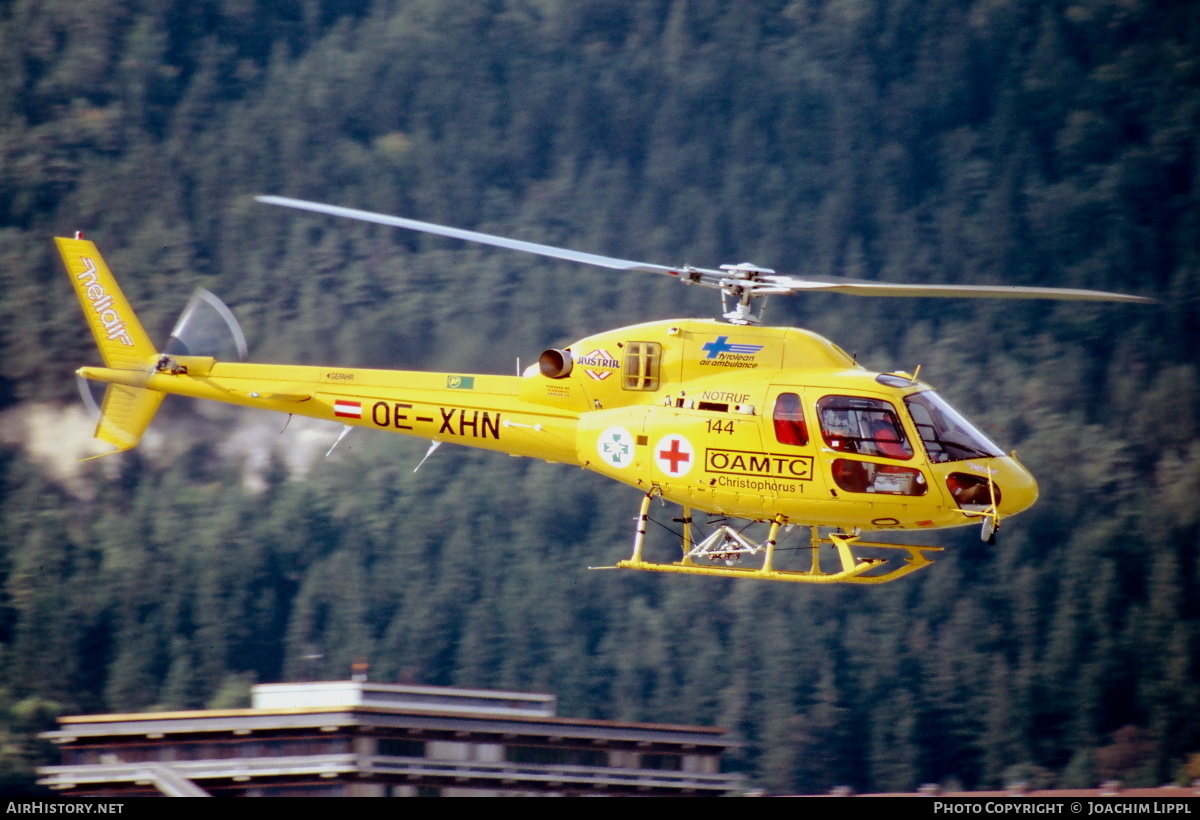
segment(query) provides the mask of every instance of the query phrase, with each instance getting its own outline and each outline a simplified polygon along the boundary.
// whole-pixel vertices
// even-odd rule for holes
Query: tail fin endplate
[[[142,371],[150,375],[157,352],[94,243],[83,239],[56,238],[57,245],[106,367],[114,369]],[[96,438],[123,450],[134,448],[149,425],[164,397],[163,393],[139,387],[110,383],[107,387],[95,433]]]
[[[119,451],[135,448],[148,427],[165,395],[157,391],[117,384],[108,384],[101,409],[101,415],[94,434],[95,438],[115,446]]]

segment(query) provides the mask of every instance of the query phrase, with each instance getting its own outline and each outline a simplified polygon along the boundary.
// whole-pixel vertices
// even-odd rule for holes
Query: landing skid
[[[767,539],[756,543],[728,525],[722,525],[697,544],[692,539],[690,509],[684,506],[682,542],[683,559],[669,564],[644,560],[643,548],[651,501],[657,493],[651,492],[644,497],[638,518],[632,557],[610,568],[740,578],[747,578],[817,584],[845,583],[877,584],[890,582],[931,564],[933,560],[925,553],[941,551],[941,547],[935,547],[862,541],[855,533],[834,532],[822,537],[817,526],[810,526],[811,568],[803,571],[774,568],[779,531],[788,523],[781,517],[773,519]],[[832,572],[822,571],[819,550],[822,543],[835,546],[840,569]],[[854,553],[859,548],[897,551],[908,554],[892,557],[861,557]],[[759,567],[739,566],[741,559],[761,555]]]

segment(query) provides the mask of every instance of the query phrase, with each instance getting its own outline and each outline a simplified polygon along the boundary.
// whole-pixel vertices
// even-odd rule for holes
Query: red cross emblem
[[[654,450],[656,463],[660,470],[671,477],[679,477],[687,474],[692,466],[694,449],[688,440],[682,436],[675,434],[671,434],[660,440]]]

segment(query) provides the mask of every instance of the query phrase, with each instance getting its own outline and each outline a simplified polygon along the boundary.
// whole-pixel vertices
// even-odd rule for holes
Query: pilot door
[[[812,435],[820,448],[820,467],[830,494],[844,501],[865,502],[863,526],[928,526],[932,524],[921,511],[938,509],[942,500],[936,489],[931,487],[931,479],[920,443],[909,431],[895,405],[886,399],[857,395],[822,393],[814,396],[815,426]]]
[[[803,394],[799,388],[788,386],[775,386],[769,393],[763,410],[764,420],[762,427],[765,459],[751,464],[759,477],[769,479],[769,487],[773,496],[796,502],[820,501],[824,496],[821,477],[816,467],[817,443],[814,439],[814,421],[811,411],[804,407]]]

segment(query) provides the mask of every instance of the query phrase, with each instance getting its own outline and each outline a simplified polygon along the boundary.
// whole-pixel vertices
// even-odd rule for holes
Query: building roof
[[[444,687],[419,687],[347,681],[331,684],[268,684],[254,687],[254,703],[276,705],[234,709],[85,715],[59,717],[60,729],[42,735],[60,744],[78,739],[130,735],[169,734],[317,728],[369,725],[384,728],[464,731],[519,735],[541,734],[564,738],[735,747],[741,744],[725,737],[725,728],[562,717],[546,713],[548,703],[553,710],[553,696],[534,693],[495,692]]]
[[[252,686],[252,707],[262,709],[325,706],[369,705],[399,708],[435,709],[456,713],[552,716],[556,715],[556,697],[552,694],[450,687],[376,683],[352,680],[347,681],[263,684]]]

